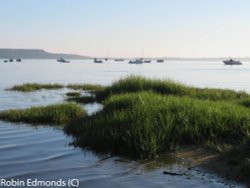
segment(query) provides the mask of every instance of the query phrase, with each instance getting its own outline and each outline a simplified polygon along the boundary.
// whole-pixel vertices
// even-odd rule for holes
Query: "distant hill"
[[[0,49],[0,59],[7,59],[11,58],[15,59],[17,58],[30,59],[57,59],[61,57],[65,58],[66,59],[89,59],[89,57],[85,56],[78,55],[72,54],[55,53],[51,53],[44,51],[46,50],[38,49]]]

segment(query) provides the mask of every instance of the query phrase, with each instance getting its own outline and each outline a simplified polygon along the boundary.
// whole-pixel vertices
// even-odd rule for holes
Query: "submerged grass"
[[[81,106],[74,103],[67,103],[63,104],[58,104],[46,106],[36,107],[32,107],[28,109],[13,109],[5,111],[0,112],[0,119],[3,120],[13,122],[21,122],[35,124],[45,124],[49,123],[56,124],[65,124],[76,118],[80,118],[86,115],[86,113]]]
[[[65,96],[72,97],[80,97],[81,93],[79,92],[69,92],[65,94],[67,95]]]
[[[62,89],[64,86],[60,84],[47,84],[31,83],[27,83],[20,85],[16,85],[12,87],[7,89],[7,90],[14,91],[28,92],[44,89]]]
[[[246,92],[238,92],[228,89],[222,89],[198,88],[187,86],[183,84],[170,80],[163,80],[151,79],[139,76],[130,76],[123,79],[121,79],[113,83],[111,86],[107,87],[103,90],[96,92],[96,97],[98,101],[102,101],[106,99],[110,96],[114,94],[118,94],[136,92],[147,91],[151,91],[162,94],[167,95],[184,96],[188,96],[194,98],[202,99],[217,100],[235,100],[250,97]]]
[[[197,145],[218,144],[236,145],[243,142],[250,137],[250,109],[244,107],[231,102],[223,101],[213,101],[196,99],[188,97],[170,96],[166,96],[150,92],[142,92],[138,93],[131,93],[112,96],[105,101],[103,110],[94,115],[75,122],[68,125],[64,131],[75,136],[77,144],[99,151],[109,152],[137,158],[146,158],[153,157],[157,154],[163,151],[174,148],[179,145],[193,144]]]

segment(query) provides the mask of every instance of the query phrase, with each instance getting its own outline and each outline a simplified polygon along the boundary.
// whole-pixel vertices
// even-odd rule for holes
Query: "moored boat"
[[[96,59],[98,58],[94,58],[94,63],[103,63],[103,61],[101,60]]]
[[[143,59],[137,59],[133,60],[131,60],[127,63],[132,64],[143,64]]]
[[[57,62],[64,63],[70,63],[70,61],[64,59],[64,58],[61,58],[57,59]]]
[[[151,60],[144,60],[143,63],[151,63]]]
[[[124,59],[120,58],[116,59],[113,60],[115,61],[124,61]]]
[[[226,65],[241,65],[243,64],[239,61],[236,61],[232,59],[228,59],[230,60],[225,60],[222,62]]]
[[[159,59],[155,62],[159,63],[163,63],[164,61],[164,59]]]

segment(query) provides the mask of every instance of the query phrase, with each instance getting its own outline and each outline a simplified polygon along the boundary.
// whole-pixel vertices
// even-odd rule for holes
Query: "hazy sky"
[[[144,52],[144,56],[170,56],[193,57],[239,56],[250,56],[250,0],[0,0],[0,48],[36,48],[43,49],[53,52],[61,52],[95,56],[120,56],[127,57],[140,56],[142,47]]]

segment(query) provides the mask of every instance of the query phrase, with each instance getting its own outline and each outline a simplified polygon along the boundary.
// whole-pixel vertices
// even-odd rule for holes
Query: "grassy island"
[[[10,88],[5,89],[11,91],[29,92],[35,91],[43,89],[49,89],[47,90],[56,89],[62,89],[64,86],[60,84],[48,84],[32,83],[27,83],[20,85],[16,85]]]
[[[46,106],[36,107],[32,107],[28,109],[13,109],[5,111],[1,111],[0,114],[0,119],[3,120],[13,122],[21,122],[35,124],[65,124],[73,120],[74,119],[80,118],[86,115],[86,113],[81,106],[78,105],[74,103],[67,103],[63,104],[58,104]]]
[[[231,146],[235,146],[248,140],[250,129],[250,109],[244,107],[236,104],[225,101],[215,101],[195,99],[188,97],[165,96],[151,92],[141,92],[139,93],[130,93],[112,96],[104,102],[104,109],[96,114],[92,116],[85,118],[79,122],[70,124],[66,129],[67,132],[76,135],[78,141],[81,145],[102,151],[142,158],[153,157],[162,152],[182,145],[191,144],[209,146],[220,148],[226,145]]]

